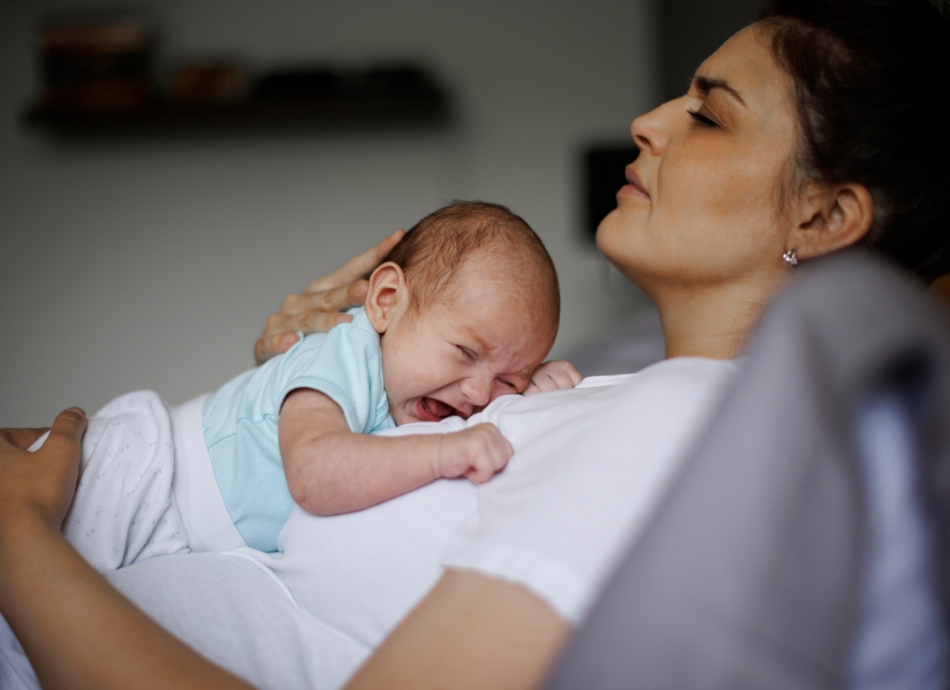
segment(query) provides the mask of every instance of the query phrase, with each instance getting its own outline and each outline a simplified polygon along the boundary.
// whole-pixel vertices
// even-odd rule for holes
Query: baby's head
[[[367,317],[381,337],[384,380],[392,414],[397,424],[419,421],[434,421],[455,414],[466,417],[498,396],[525,390],[533,369],[543,361],[555,339],[559,317],[559,291],[555,268],[540,239],[522,219],[499,205],[476,202],[460,202],[432,213],[413,227],[370,278],[366,304]]]

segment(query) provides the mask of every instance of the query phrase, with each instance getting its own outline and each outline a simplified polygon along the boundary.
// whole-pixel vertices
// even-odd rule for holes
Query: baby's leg
[[[154,556],[188,551],[187,538],[172,491],[174,471],[174,450],[168,413],[160,398],[152,391],[140,391],[116,398],[91,417],[83,441],[83,453],[76,495],[63,523],[63,533],[91,565],[101,571],[113,570]]]

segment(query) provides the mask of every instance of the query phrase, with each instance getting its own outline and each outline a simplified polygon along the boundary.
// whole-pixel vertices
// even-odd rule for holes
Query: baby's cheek
[[[391,399],[389,405],[389,411],[396,425],[399,426],[417,421],[420,421],[410,417],[406,411],[404,405],[402,406],[395,405]]]

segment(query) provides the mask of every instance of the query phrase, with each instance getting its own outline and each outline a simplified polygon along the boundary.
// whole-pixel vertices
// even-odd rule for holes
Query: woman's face
[[[629,183],[617,193],[618,206],[599,226],[596,240],[603,254],[634,282],[655,299],[662,297],[664,286],[699,286],[780,275],[784,269],[781,255],[787,249],[780,205],[781,183],[796,144],[796,127],[790,80],[774,61],[761,30],[753,26],[739,32],[701,65],[688,93],[633,121],[630,131],[641,152],[636,162],[626,168]]]

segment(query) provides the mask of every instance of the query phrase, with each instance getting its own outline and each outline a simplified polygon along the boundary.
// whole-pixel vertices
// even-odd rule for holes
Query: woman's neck
[[[740,356],[749,334],[753,331],[779,280],[776,276],[770,280],[760,278],[726,284],[666,287],[652,296],[658,307],[665,337],[666,357],[695,356],[717,359],[728,359]]]

